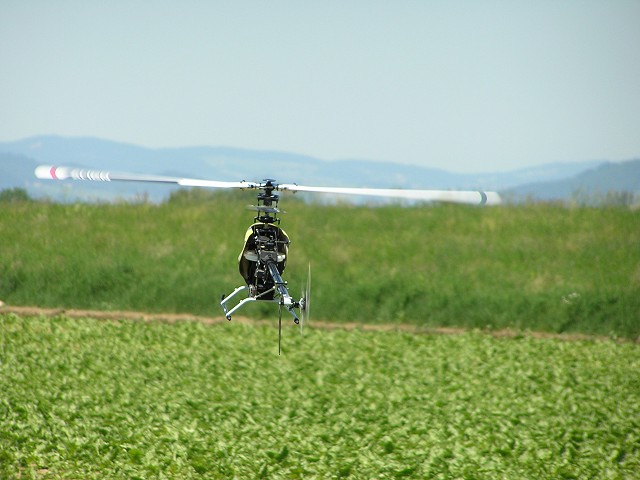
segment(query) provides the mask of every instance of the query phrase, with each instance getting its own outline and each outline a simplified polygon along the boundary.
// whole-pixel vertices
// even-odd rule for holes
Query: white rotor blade
[[[63,180],[67,179],[110,182],[108,181],[130,181],[160,183],[169,183],[184,186],[188,186],[212,188],[256,188],[256,184],[249,182],[231,182],[191,179],[185,178],[140,174],[111,172],[107,171],[58,166],[40,165],[35,170],[35,174],[37,178],[44,179]]]
[[[278,188],[282,190],[310,192],[369,196],[379,196],[383,197],[420,200],[486,205],[496,205],[502,203],[498,192],[441,190],[429,190],[362,188],[338,187],[319,187],[290,184],[281,184]]]
[[[291,184],[274,184],[275,189],[283,191],[325,193],[367,196],[375,196],[391,198],[460,203],[484,205],[496,205],[502,203],[498,192],[441,190],[428,190],[334,187],[320,187]],[[130,173],[122,173],[99,170],[59,166],[41,165],[35,169],[36,178],[45,179],[63,180],[67,179],[110,182],[108,181],[131,181],[176,184],[182,186],[213,188],[227,188],[256,189],[261,188],[263,184],[243,181],[239,182],[232,182],[194,179]]]

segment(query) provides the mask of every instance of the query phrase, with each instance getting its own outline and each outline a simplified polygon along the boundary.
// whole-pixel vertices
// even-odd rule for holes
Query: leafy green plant
[[[301,338],[293,326],[285,328],[284,355],[277,356],[275,324],[268,327],[228,323],[209,325],[193,322],[168,323],[32,317],[0,314],[0,477],[5,478],[432,478],[636,478],[640,467],[640,351],[636,344],[607,341],[564,341],[529,337],[497,338],[475,332],[452,336],[346,330],[310,330]]]

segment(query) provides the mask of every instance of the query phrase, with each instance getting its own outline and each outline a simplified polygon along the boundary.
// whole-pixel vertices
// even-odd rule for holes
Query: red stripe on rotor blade
[[[53,180],[54,179],[58,179],[56,175],[56,171],[57,167],[53,166],[52,166],[50,170],[50,174]]]

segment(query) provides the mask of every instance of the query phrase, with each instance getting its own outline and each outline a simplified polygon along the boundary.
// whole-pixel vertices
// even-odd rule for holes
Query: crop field
[[[0,203],[0,300],[9,306],[59,309],[60,315],[49,317],[0,308],[0,479],[363,478],[506,479],[637,479],[640,465],[640,210],[618,207],[594,208],[543,204],[482,208],[445,205],[384,206],[318,205],[287,197],[283,225],[293,241],[285,277],[295,297],[303,287],[309,262],[312,269],[312,320],[303,337],[289,319],[284,325],[282,356],[277,355],[277,307],[253,303],[240,312],[255,322],[137,321],[117,311],[222,317],[218,299],[241,283],[236,261],[252,213],[242,210],[253,198],[240,193],[206,195],[196,190],[179,193],[163,204],[62,204],[26,201]],[[110,320],[72,314],[72,308],[111,312]],[[433,333],[449,327],[456,335]],[[357,328],[320,328],[350,324]]]
[[[0,479],[193,478],[342,478],[529,479],[552,478],[635,479],[640,469],[640,350],[636,344],[601,340],[571,341],[530,337],[498,338],[479,332],[451,335],[308,329],[302,337],[294,327],[285,327],[283,356],[276,355],[276,327],[228,323],[208,325],[197,322],[170,323],[34,317],[5,314],[0,317]]]

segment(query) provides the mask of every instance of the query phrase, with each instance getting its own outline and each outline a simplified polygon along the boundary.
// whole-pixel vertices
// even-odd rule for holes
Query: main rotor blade
[[[68,179],[79,180],[108,182],[113,181],[124,181],[143,182],[176,184],[182,186],[202,187],[211,188],[232,188],[251,189],[256,188],[257,184],[250,182],[232,182],[205,180],[142,174],[112,172],[108,171],[58,166],[40,165],[35,170],[35,174],[37,178],[43,179],[64,180]]]
[[[339,187],[319,187],[290,184],[281,184],[277,187],[281,190],[321,193],[328,193],[350,195],[373,196],[392,198],[447,202],[486,205],[496,205],[501,203],[501,198],[497,192],[487,191],[428,190],[363,188]]]
[[[498,192],[442,190],[386,189],[376,188],[326,187],[309,186],[292,184],[272,184],[275,189],[282,191],[324,193],[367,196],[375,196],[392,198],[447,202],[483,205],[496,205],[502,203]],[[41,165],[36,168],[35,172],[36,178],[45,179],[63,180],[67,179],[93,181],[122,181],[166,183],[193,187],[255,189],[263,188],[265,184],[244,181],[238,182],[233,182],[195,179],[142,174],[114,172],[99,170],[59,166]]]

